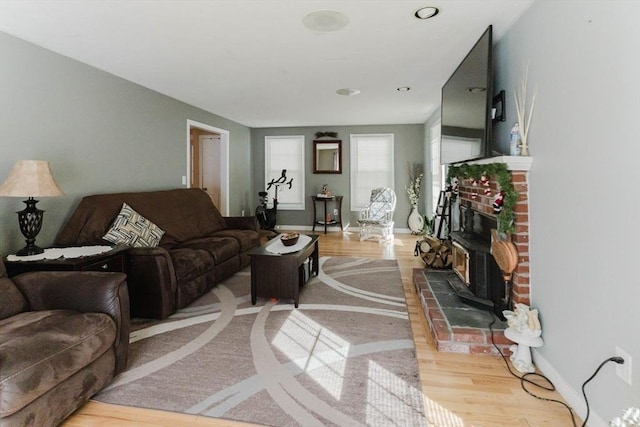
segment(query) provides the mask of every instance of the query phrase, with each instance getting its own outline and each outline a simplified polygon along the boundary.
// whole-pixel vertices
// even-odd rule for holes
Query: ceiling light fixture
[[[349,22],[347,16],[339,12],[330,10],[318,10],[306,15],[303,19],[303,24],[311,30],[322,32],[331,32],[343,29]]]
[[[400,92],[407,92],[411,90],[411,87],[405,86],[401,87],[398,87],[396,90]]]
[[[431,18],[435,16],[439,13],[439,9],[435,7],[424,7],[415,11],[414,16],[419,19],[424,20]]]
[[[351,96],[356,95],[360,93],[360,91],[359,89],[347,88],[341,88],[343,89],[338,89],[336,92],[337,94],[345,96]]]
[[[469,87],[467,90],[472,93],[482,93],[486,91],[486,88],[482,87]]]

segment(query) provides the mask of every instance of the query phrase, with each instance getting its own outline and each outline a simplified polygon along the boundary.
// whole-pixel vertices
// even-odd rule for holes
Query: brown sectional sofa
[[[199,189],[176,189],[160,191],[91,195],[83,198],[59,235],[56,242],[58,246],[102,245],[109,243],[102,239],[125,203],[165,232],[157,247],[130,248],[129,255],[128,283],[131,303],[132,316],[141,317],[165,318],[203,294],[215,285],[249,264],[250,259],[246,252],[260,243],[257,220],[253,217],[223,217],[205,192]]]
[[[126,367],[129,338],[129,302],[125,274],[92,272],[36,272],[21,274],[11,279],[7,277],[4,265],[0,259],[0,427],[33,426],[44,427],[57,425],[107,384]]]

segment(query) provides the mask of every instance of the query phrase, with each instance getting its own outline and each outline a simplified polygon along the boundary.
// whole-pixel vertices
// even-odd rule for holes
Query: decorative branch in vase
[[[408,220],[408,225],[413,234],[417,234],[421,233],[424,227],[424,217],[419,213],[418,208],[420,194],[421,180],[424,174],[424,168],[422,163],[416,162],[408,162],[408,167],[409,183],[406,189],[412,208]]]
[[[527,64],[525,68],[525,72],[520,84],[514,92],[514,94],[516,109],[520,131],[521,147],[521,156],[529,156],[528,141],[528,135],[535,104],[536,96],[536,92],[534,89],[534,92],[528,115],[526,113],[527,90],[527,86],[529,65]]]

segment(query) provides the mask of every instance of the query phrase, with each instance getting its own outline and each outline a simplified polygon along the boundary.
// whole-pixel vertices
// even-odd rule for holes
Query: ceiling
[[[439,107],[441,87],[487,27],[493,24],[494,44],[535,0],[425,0],[421,1],[345,0],[336,1],[294,0],[0,0],[0,30],[161,93],[250,127],[267,127],[423,123]],[[317,10],[337,10],[348,18],[348,24],[342,30],[327,32],[310,30],[303,23],[303,17]],[[419,20],[412,15],[422,6],[436,6],[441,10],[433,19]],[[354,97],[335,94],[340,88],[357,88],[362,92]],[[409,86],[411,91],[399,92],[396,88]]]

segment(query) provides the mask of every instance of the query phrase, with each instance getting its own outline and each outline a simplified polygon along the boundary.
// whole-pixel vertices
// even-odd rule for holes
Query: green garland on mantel
[[[498,230],[501,232],[514,232],[515,228],[514,221],[515,217],[514,210],[517,200],[517,194],[512,183],[511,174],[504,163],[476,164],[463,164],[449,166],[447,178],[447,182],[451,182],[452,178],[456,177],[460,180],[465,179],[472,179],[479,180],[483,175],[486,177],[495,177],[499,186],[500,190],[504,192],[504,202],[501,212],[497,215],[498,223]]]

